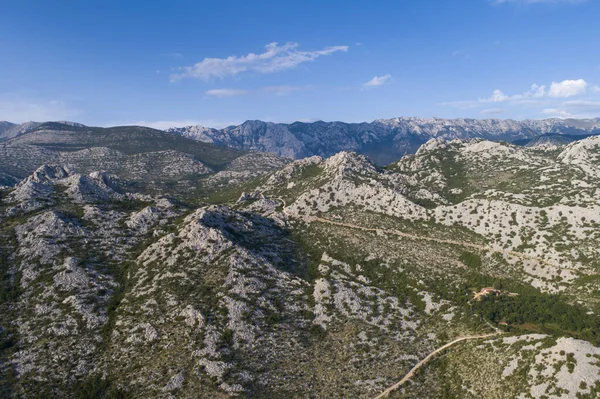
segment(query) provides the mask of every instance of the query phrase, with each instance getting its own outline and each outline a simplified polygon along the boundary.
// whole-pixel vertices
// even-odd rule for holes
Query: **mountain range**
[[[563,142],[568,142],[591,135],[600,134],[600,118],[582,120],[568,119],[525,120],[521,121],[493,119],[453,119],[402,117],[359,123],[329,122],[318,121],[310,123],[298,122],[288,124],[267,122],[255,120],[247,121],[240,125],[217,129],[200,126],[174,127],[165,131],[187,138],[224,147],[249,151],[268,152],[285,158],[298,159],[315,155],[327,157],[341,151],[352,151],[366,155],[378,165],[384,165],[399,159],[402,155],[415,152],[419,146],[432,138],[457,139],[483,138],[489,140],[514,142],[523,145],[536,138],[545,135],[564,136]],[[23,124],[0,122],[0,142],[14,139],[24,134],[48,128],[47,123],[28,122]],[[74,128],[85,130],[86,126],[72,122],[56,122],[67,130]]]
[[[298,122],[287,124],[258,121],[247,121],[240,125],[217,129],[195,126],[168,129],[168,131],[201,141],[239,149],[267,152],[294,159],[298,159],[315,155],[328,157],[340,151],[352,151],[369,156],[376,164],[384,165],[399,159],[402,155],[415,152],[417,148],[431,138],[458,139],[483,138],[490,140],[511,142],[517,140],[530,139],[547,134],[574,135],[600,134],[600,119],[591,119],[585,120],[565,119],[527,120],[520,121],[493,119],[453,119],[402,117],[390,119],[381,119],[368,123],[325,122],[321,121],[309,123]]]

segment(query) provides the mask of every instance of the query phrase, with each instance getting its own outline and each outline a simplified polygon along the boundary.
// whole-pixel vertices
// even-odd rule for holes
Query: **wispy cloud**
[[[597,85],[592,87],[592,91],[596,93],[600,93],[600,86]]]
[[[66,120],[74,118],[80,115],[80,111],[73,109],[64,102],[57,100],[46,100],[14,97],[10,95],[0,95],[0,120],[6,120],[15,123],[21,123],[29,121],[37,121],[41,122],[46,121]]]
[[[380,76],[376,76],[367,82],[366,81],[363,85],[364,88],[374,88],[382,86],[390,82],[392,78],[390,74],[385,74],[387,75]]]
[[[223,98],[240,96],[250,94],[260,94],[260,93],[279,96],[287,95],[297,91],[309,90],[314,87],[310,85],[299,86],[289,85],[281,85],[277,86],[267,86],[254,90],[247,90],[227,88],[213,89],[205,91],[205,94],[210,97]]]
[[[546,108],[548,109],[544,109],[539,113],[541,114],[549,117],[556,118],[568,118],[572,117],[572,114],[562,109],[556,108]]]
[[[593,114],[600,115],[600,101],[575,100],[573,101],[568,101],[563,103],[562,106],[573,111],[577,113]]]
[[[540,114],[561,118],[594,118],[600,116],[600,101],[580,100],[573,100],[560,103],[556,108],[548,108],[541,111]]]
[[[500,108],[491,108],[489,109],[485,109],[480,112],[483,115],[496,115],[500,114],[504,112],[504,110]]]
[[[233,97],[247,94],[250,92],[246,90],[233,89],[221,88],[223,89],[218,89],[206,90],[205,94],[212,97],[222,98],[229,97]]]
[[[327,47],[321,50],[313,51],[299,51],[297,43],[287,43],[283,45],[273,42],[265,46],[265,51],[259,54],[251,53],[240,56],[231,56],[224,58],[206,58],[192,66],[180,67],[178,71],[170,76],[170,81],[175,81],[185,78],[194,78],[206,80],[213,78],[223,78],[237,75],[244,72],[271,73],[294,68],[303,63],[313,61],[322,56],[328,55],[338,52],[346,52],[349,46],[335,46]]]

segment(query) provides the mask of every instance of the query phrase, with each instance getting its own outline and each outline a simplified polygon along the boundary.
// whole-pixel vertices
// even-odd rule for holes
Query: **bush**
[[[114,386],[109,378],[104,378],[99,374],[95,374],[82,381],[75,383],[72,389],[72,397],[78,399],[94,399],[98,398],[115,399],[123,399],[131,397],[130,394]]]
[[[482,266],[482,261],[481,257],[477,254],[465,251],[461,254],[460,258],[459,258],[462,263],[469,267],[473,269],[477,269]]]
[[[487,296],[473,303],[473,309],[478,312],[485,318],[495,322],[503,321],[517,326],[528,324],[538,325],[542,331],[562,335],[569,335],[592,342],[596,345],[600,344],[600,318],[593,314],[588,314],[586,309],[578,304],[572,305],[567,303],[558,295],[541,294],[534,294],[510,296],[506,295],[494,296]]]

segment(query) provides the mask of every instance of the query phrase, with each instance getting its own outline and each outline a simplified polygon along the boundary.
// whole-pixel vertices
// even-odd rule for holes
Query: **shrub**
[[[466,251],[464,251],[459,258],[462,263],[469,267],[473,269],[477,269],[482,266],[482,261],[481,257],[477,254]]]

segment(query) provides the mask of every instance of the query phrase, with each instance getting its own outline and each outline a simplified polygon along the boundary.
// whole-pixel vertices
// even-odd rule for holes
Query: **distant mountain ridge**
[[[0,121],[0,142],[8,140],[32,131],[47,123],[44,123],[31,121],[20,124],[17,124],[5,121]],[[85,127],[85,125],[79,123],[67,121],[58,121],[53,123],[55,123],[67,126],[74,127]]]
[[[533,148],[551,150],[556,150],[578,140],[597,135],[599,133],[585,134],[581,135],[561,134],[549,133],[543,135],[537,136],[533,138],[523,139],[513,141],[513,144]]]
[[[389,119],[379,119],[369,123],[317,122],[310,123],[296,122],[289,124],[267,122],[256,120],[247,121],[240,125],[217,129],[200,126],[193,126],[166,129],[167,131],[197,140],[240,149],[275,153],[280,156],[297,159],[315,155],[330,156],[340,151],[353,151],[370,156],[377,164],[385,164],[399,159],[402,155],[415,152],[417,148],[431,138],[458,139],[481,138],[498,141],[511,141],[529,139],[546,134],[575,135],[600,134],[600,118],[580,120],[575,119],[517,120],[483,119],[457,119],[400,117]]]
[[[342,151],[352,151],[369,156],[376,164],[385,165],[397,160],[406,154],[413,153],[423,144],[432,138],[455,139],[483,138],[488,140],[514,142],[523,146],[537,138],[553,136],[553,142],[563,145],[575,140],[600,133],[600,118],[588,119],[504,120],[498,119],[457,119],[401,117],[389,119],[378,119],[372,122],[352,123],[319,121],[310,123],[296,122],[289,124],[250,120],[240,124],[219,129],[204,127],[200,125],[166,129],[168,133],[197,141],[235,149],[271,153],[291,159],[299,159],[315,155],[327,157]],[[63,131],[69,136],[74,128],[93,130],[99,129],[72,122],[56,122],[46,123],[30,122],[19,124],[0,122],[0,142],[17,141],[24,144],[40,134],[35,132],[52,130],[52,134],[47,136],[45,140],[58,139],[57,133]],[[130,132],[135,131],[131,126],[110,128]],[[146,135],[136,138],[140,145]]]

